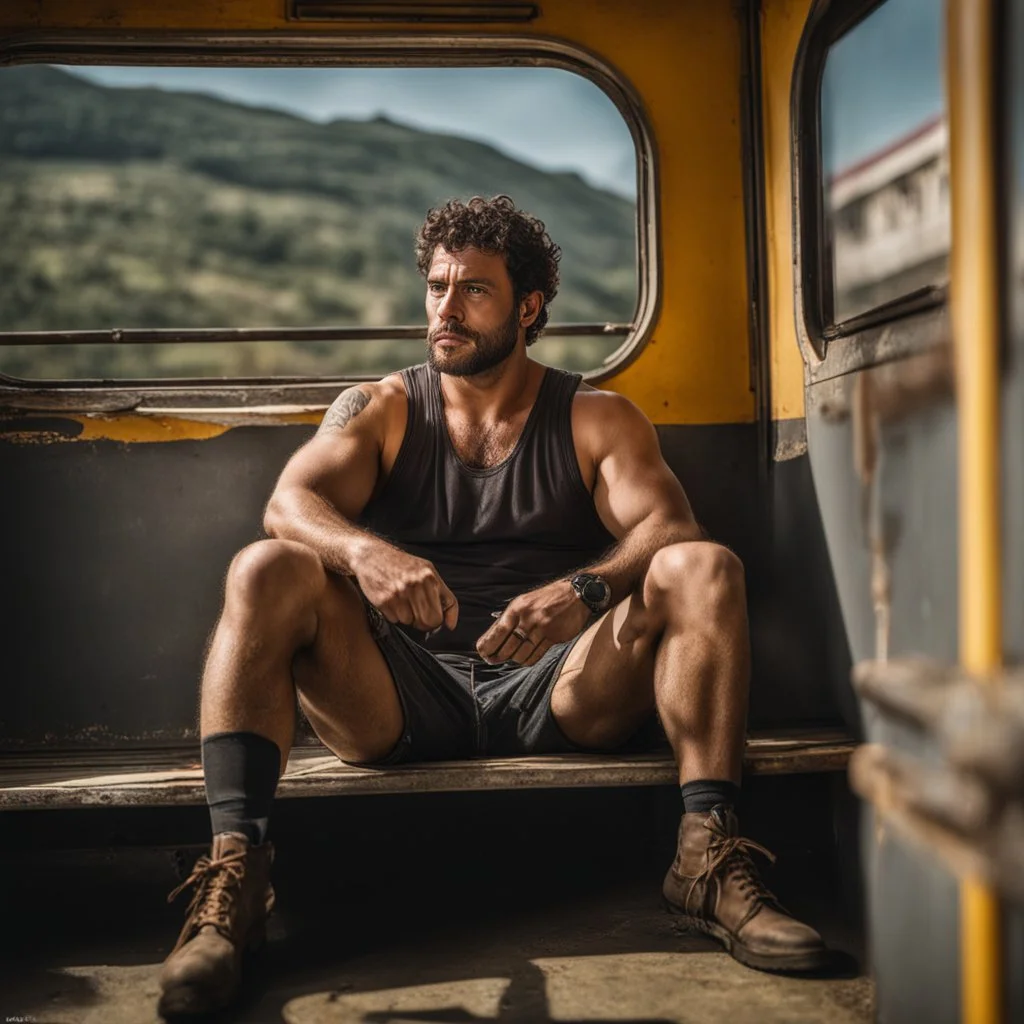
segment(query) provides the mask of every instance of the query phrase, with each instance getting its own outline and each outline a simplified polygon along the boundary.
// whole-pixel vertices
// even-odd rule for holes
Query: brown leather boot
[[[774,855],[755,842],[738,836],[738,822],[732,810],[718,805],[709,813],[684,813],[680,826],[677,855],[666,876],[662,889],[670,911],[683,917],[683,924],[717,938],[734,958],[748,966],[764,970],[792,971],[811,970],[825,965],[829,954],[818,932],[790,916],[761,882],[749,852],[756,850],[774,862]]]
[[[195,889],[178,942],[163,965],[160,975],[162,993],[158,1006],[159,1013],[166,1017],[207,1013],[228,1006],[240,986],[243,951],[261,946],[266,936],[266,921],[275,900],[269,877],[274,848],[268,843],[251,848],[247,837],[234,833],[222,833],[214,837],[210,855],[198,859],[189,878],[170,894],[168,901],[173,901],[187,886],[195,884]]]

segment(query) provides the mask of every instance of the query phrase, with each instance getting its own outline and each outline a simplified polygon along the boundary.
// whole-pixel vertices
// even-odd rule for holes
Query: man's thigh
[[[574,645],[562,666],[551,694],[551,711],[561,731],[574,744],[595,750],[612,749],[629,740],[650,718],[654,710],[654,664],[657,646],[646,637],[624,644],[617,643],[616,636],[629,611],[631,598],[627,598],[611,609],[583,633]]]
[[[317,610],[317,631],[313,644],[297,653],[293,662],[293,674],[300,706],[322,742],[343,759],[353,761],[374,760],[387,755],[403,734],[404,716],[391,670],[374,636],[367,608],[356,586],[347,578],[327,572],[327,583]]]
[[[360,765],[385,767],[404,762],[468,757],[473,755],[476,715],[471,695],[456,673],[390,623],[363,598],[353,583],[343,577],[328,573],[328,588],[314,644],[295,659],[294,673],[300,704],[321,741],[343,760]]]

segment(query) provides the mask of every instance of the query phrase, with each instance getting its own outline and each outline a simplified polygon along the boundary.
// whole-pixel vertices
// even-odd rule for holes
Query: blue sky
[[[904,135],[944,110],[944,4],[939,0],[888,0],[833,46],[826,61],[822,90],[822,132],[823,158],[826,174],[840,171]]]
[[[111,86],[148,85],[217,95],[238,102],[286,110],[317,122],[343,118],[367,119],[382,114],[401,123],[482,140],[523,161],[548,170],[574,170],[590,183],[631,198],[635,196],[635,154],[629,130],[615,106],[597,86],[581,76],[554,68],[323,68],[77,67],[66,69]],[[823,158],[827,175],[854,163],[917,127],[943,109],[943,3],[939,0],[888,0],[832,47],[826,62],[822,91]]]
[[[635,161],[633,140],[620,113],[603,91],[582,76],[553,68],[333,68],[67,67],[69,71],[110,86],[148,86],[212,94],[241,103],[282,109],[323,123],[336,118],[368,119],[382,113],[396,122],[482,140],[520,160],[548,170],[574,170],[590,183],[633,199],[635,195]]]

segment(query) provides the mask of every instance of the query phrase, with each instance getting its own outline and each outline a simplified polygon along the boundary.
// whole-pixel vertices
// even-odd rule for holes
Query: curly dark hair
[[[544,303],[537,318],[526,330],[526,344],[530,345],[537,339],[548,321],[548,308],[558,291],[561,249],[553,243],[542,221],[530,214],[517,209],[509,195],[497,195],[490,200],[476,195],[466,203],[453,199],[429,211],[416,237],[415,250],[418,270],[424,277],[428,274],[437,245],[452,253],[472,247],[487,254],[503,256],[512,281],[515,304],[535,290],[543,293]]]

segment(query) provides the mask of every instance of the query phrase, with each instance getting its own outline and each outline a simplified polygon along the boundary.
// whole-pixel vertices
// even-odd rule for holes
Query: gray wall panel
[[[7,693],[15,695],[0,712],[0,734],[4,747],[158,745],[180,742],[194,728],[197,684],[205,641],[218,611],[224,572],[233,552],[260,535],[260,513],[282,463],[309,432],[305,427],[263,428],[238,428],[212,440],[128,445],[107,441],[0,446],[0,473],[13,500],[5,505],[3,539],[6,608],[1,623]]]
[[[888,579],[889,604],[888,655],[922,653],[950,664],[958,660],[957,490],[956,409],[948,390],[933,383],[942,377],[921,372],[934,365],[910,362],[874,368],[808,388],[808,448],[830,557],[835,572],[843,618],[854,662],[882,655],[885,645],[878,643],[876,608],[878,564],[872,558],[872,536],[881,542]],[[896,839],[866,807],[862,837],[871,955],[877,982],[878,1020],[887,1024],[955,1024],[959,1019],[959,914],[957,882],[936,860]],[[929,761],[937,757],[929,739],[884,722],[868,708],[864,715],[866,738]],[[914,390],[924,380],[929,387]]]

